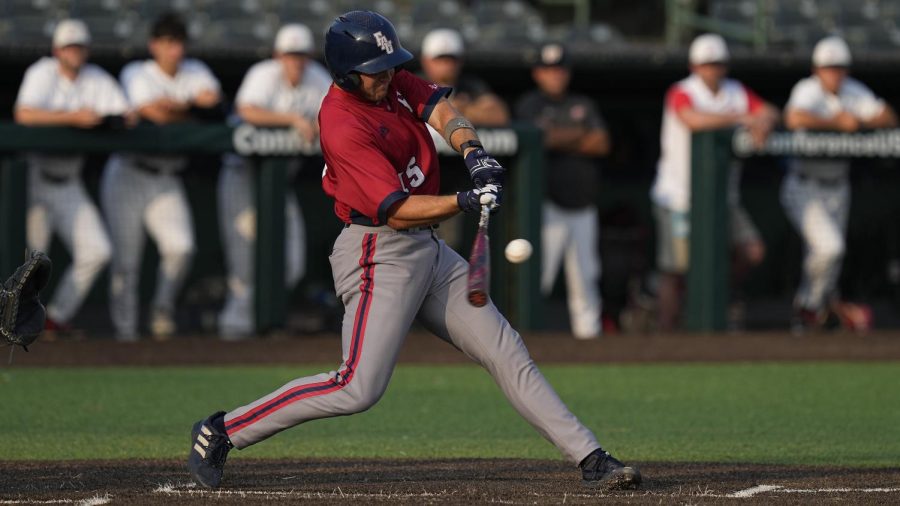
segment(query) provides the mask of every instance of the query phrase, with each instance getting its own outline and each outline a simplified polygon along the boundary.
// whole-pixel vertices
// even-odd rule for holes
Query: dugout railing
[[[287,292],[284,287],[284,219],[286,163],[289,157],[318,154],[318,145],[304,145],[291,130],[256,128],[246,124],[237,126],[188,124],[161,126],[141,125],[132,129],[117,131],[85,130],[60,127],[26,127],[10,123],[0,123],[0,273],[9,273],[21,262],[26,245],[25,232],[27,197],[27,167],[22,154],[28,152],[100,154],[119,152],[202,154],[221,154],[232,152],[257,159],[257,206],[256,297],[257,329],[261,334],[284,326],[287,310]],[[536,248],[531,259],[520,265],[511,265],[503,259],[503,247],[510,239],[522,237],[539,246],[543,187],[543,146],[540,132],[533,127],[517,125],[508,129],[478,129],[487,149],[500,159],[509,161],[508,192],[502,212],[491,222],[492,258],[491,298],[520,330],[540,329],[543,321],[543,306],[540,293],[540,248]],[[439,137],[435,142],[443,156],[452,154]],[[312,217],[317,212],[333,212],[329,209],[306,210]],[[215,165],[208,170],[220,170]],[[466,244],[461,252],[469,251]]]
[[[729,168],[733,157],[746,158],[758,156],[852,158],[900,158],[900,128],[854,133],[814,132],[772,132],[763,146],[755,146],[749,133],[743,130],[720,130],[695,133],[692,138],[692,147],[690,265],[687,277],[686,326],[691,331],[721,331],[726,329],[729,298],[729,250],[730,244],[728,208],[727,204]]]

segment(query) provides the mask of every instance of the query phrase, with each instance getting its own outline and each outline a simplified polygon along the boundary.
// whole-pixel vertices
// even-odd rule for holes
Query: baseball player
[[[845,247],[845,235],[850,202],[849,161],[840,159],[799,159],[793,159],[782,186],[781,199],[789,219],[802,238],[805,248],[801,283],[795,295],[793,329],[800,332],[821,327],[825,320],[831,303],[837,304],[836,284],[839,276]],[[852,132],[862,129],[889,128],[898,125],[894,110],[862,83],[847,75],[852,61],[850,50],[842,38],[831,36],[816,43],[812,57],[813,74],[795,84],[786,107],[784,117],[787,128],[794,130],[824,130]]]
[[[434,235],[435,224],[461,211],[478,212],[482,205],[498,205],[503,183],[503,168],[482,149],[471,123],[459,114],[446,98],[450,90],[397,68],[413,57],[401,44],[391,23],[379,14],[357,10],[338,17],[326,33],[325,58],[334,82],[320,110],[321,143],[326,163],[322,187],[335,201],[335,212],[345,224],[330,257],[337,294],[344,304],[343,363],[337,371],[296,379],[260,399],[226,413],[218,412],[194,424],[188,465],[194,479],[206,487],[219,486],[227,453],[233,446],[242,449],[306,421],[361,412],[372,406],[384,393],[407,332],[415,319],[485,367],[520,414],[580,468],[587,484],[632,488],[640,482],[640,474],[603,451],[592,433],[571,414],[535,366],[519,336],[492,303],[478,309],[467,302],[467,262]],[[464,156],[476,188],[453,195],[437,195],[439,180],[436,151],[425,122],[442,133],[449,144]]]
[[[110,295],[111,315],[118,339],[128,341],[138,339],[138,289],[140,261],[144,246],[145,230],[155,242],[161,256],[150,325],[152,334],[162,340],[175,332],[174,305],[195,248],[191,215],[182,181],[178,174],[187,164],[187,157],[166,155],[122,154],[110,158],[101,181],[101,200],[114,247]],[[221,101],[219,83],[203,62],[184,57],[187,34],[185,26],[178,17],[166,13],[153,24],[148,46],[152,59],[132,62],[123,68],[120,79],[131,105],[143,119],[159,125],[163,125],[186,121],[197,111],[201,117]]]
[[[506,104],[490,88],[484,81],[473,76],[462,74],[464,64],[465,48],[462,36],[455,30],[447,28],[440,28],[431,31],[423,38],[420,61],[425,78],[430,81],[453,90],[448,98],[453,106],[476,126],[506,126],[509,122],[510,116]]]
[[[727,78],[729,55],[724,39],[717,34],[704,34],[694,39],[689,50],[690,76],[672,85],[666,94],[661,131],[661,155],[651,193],[657,227],[657,263],[660,274],[658,293],[659,329],[664,332],[676,329],[680,317],[684,277],[689,265],[691,132],[746,126],[757,142],[762,142],[779,118],[776,109],[738,81]],[[729,199],[732,242],[737,254],[753,265],[761,262],[764,255],[764,246],[755,227],[746,212],[740,207],[737,197],[737,174],[733,166],[728,168],[732,182]]]
[[[318,135],[317,116],[321,103],[331,83],[331,78],[325,68],[308,56],[314,49],[312,33],[305,25],[290,24],[281,28],[276,36],[273,57],[253,65],[245,76],[236,98],[237,112],[243,121],[262,127],[293,127],[304,142],[313,143]],[[252,160],[228,154],[219,178],[219,217],[225,245],[225,255],[229,272],[227,301],[219,317],[219,328],[222,339],[240,339],[254,332],[253,289],[254,255],[256,227],[255,185]],[[288,289],[293,288],[303,276],[305,267],[305,228],[296,194],[288,191],[285,210],[286,282]],[[290,182],[300,169],[302,159],[296,158],[290,162],[288,173]]]
[[[611,144],[605,124],[593,101],[587,97],[567,92],[571,76],[567,52],[561,44],[549,43],[540,48],[531,76],[539,88],[522,97],[516,107],[516,118],[536,124],[544,133],[544,141],[548,154],[545,186],[548,195],[543,207],[542,242],[542,290],[546,295],[552,290],[560,264],[564,261],[572,335],[579,339],[593,339],[601,336],[601,299],[598,285],[601,267],[598,246],[599,220],[595,203],[599,177],[596,157],[608,155]]]
[[[69,322],[79,308],[97,276],[109,261],[112,249],[99,211],[86,192],[81,176],[84,157],[79,155],[49,155],[32,153],[28,155],[29,169],[29,205],[27,213],[27,243],[32,250],[46,251],[55,232],[71,253],[73,263],[63,274],[47,308],[47,326],[49,330],[66,330],[70,328]],[[68,126],[80,128],[93,128],[103,125],[104,118],[121,117],[128,111],[128,104],[116,80],[100,67],[87,63],[90,34],[85,24],[79,20],[68,19],[60,22],[55,29],[52,42],[53,56],[41,58],[26,71],[15,105],[15,120],[20,124],[32,126]]]

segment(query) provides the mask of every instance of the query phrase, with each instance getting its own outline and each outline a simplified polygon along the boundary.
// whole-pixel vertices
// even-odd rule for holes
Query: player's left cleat
[[[607,452],[601,449],[597,449],[585,458],[579,466],[582,470],[583,484],[593,488],[604,488],[609,490],[637,489],[642,480],[640,472],[636,467],[626,466]]]
[[[193,478],[198,484],[208,488],[217,488],[221,481],[228,452],[234,447],[227,435],[217,430],[213,425],[212,420],[225,414],[224,412],[218,412],[203,420],[196,422],[192,429],[191,438],[191,446],[188,461],[188,467]]]

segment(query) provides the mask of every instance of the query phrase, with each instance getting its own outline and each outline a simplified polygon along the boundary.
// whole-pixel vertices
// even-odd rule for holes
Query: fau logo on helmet
[[[377,46],[388,54],[392,54],[394,50],[393,47],[392,41],[383,35],[381,31],[378,31],[373,34],[377,44]]]

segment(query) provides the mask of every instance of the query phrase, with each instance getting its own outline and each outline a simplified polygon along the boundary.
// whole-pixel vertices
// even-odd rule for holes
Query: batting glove
[[[480,213],[482,205],[489,205],[491,210],[494,211],[498,209],[500,205],[500,196],[501,188],[492,184],[488,184],[482,188],[478,188],[471,190],[457,193],[457,204],[463,212]]]
[[[488,185],[495,185],[500,192],[505,181],[505,169],[498,161],[491,156],[487,154],[483,148],[476,148],[469,152],[465,157],[465,163],[469,171],[471,179],[477,189],[481,189]]]

